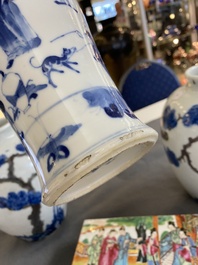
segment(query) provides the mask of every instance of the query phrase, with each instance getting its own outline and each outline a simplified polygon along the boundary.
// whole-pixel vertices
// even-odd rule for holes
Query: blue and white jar
[[[186,85],[179,88],[172,93],[168,99],[165,106],[162,117],[161,122],[161,133],[166,153],[169,160],[171,164],[172,168],[178,179],[190,195],[195,198],[198,198],[198,158],[197,160],[198,152],[198,66],[194,66],[189,68],[186,72],[186,76],[188,81]]]
[[[44,238],[57,229],[63,221],[66,214],[66,205],[48,207],[41,203],[41,191],[38,177],[32,163],[26,153],[23,146],[9,124],[2,118],[2,114],[0,111],[0,230],[11,235],[30,241],[36,241]]]

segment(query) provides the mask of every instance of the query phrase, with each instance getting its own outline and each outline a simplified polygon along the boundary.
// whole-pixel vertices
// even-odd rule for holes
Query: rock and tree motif
[[[43,218],[42,207],[46,207],[41,202],[41,192],[36,189],[34,182],[37,177],[36,173],[32,173],[27,171],[27,176],[20,177],[18,172],[16,174],[16,160],[18,161],[17,163],[23,163],[24,159],[27,155],[22,144],[17,144],[15,147],[16,152],[9,156],[5,153],[6,154],[0,154],[0,170],[7,167],[7,174],[3,176],[1,173],[0,180],[0,185],[4,185],[9,191],[6,196],[0,196],[0,210],[7,209],[12,212],[17,211],[21,211],[25,209],[30,208],[31,212],[28,217],[28,220],[22,220],[30,224],[27,224],[33,227],[32,228],[31,235],[21,235],[20,237],[27,240],[31,241],[35,241],[44,238],[55,230],[62,222],[64,218],[64,212],[63,207],[55,206],[51,209],[53,217],[49,224],[45,224]],[[14,189],[12,184],[16,184],[18,186],[17,190]]]
[[[187,127],[198,126],[198,105],[194,105],[183,115],[177,114],[176,110],[170,108],[172,107],[168,106],[165,109],[162,121],[164,129],[161,134],[164,140],[167,141],[169,140],[169,136],[168,132],[173,130],[177,127],[179,122],[181,122],[184,127]],[[198,168],[195,167],[190,156],[190,149],[194,144],[198,143],[198,136],[194,137],[190,137],[188,138],[186,143],[181,147],[180,155],[178,156],[169,148],[165,148],[166,153],[170,162],[175,166],[178,167],[181,165],[182,161],[186,161],[191,169],[195,172],[198,173]]]

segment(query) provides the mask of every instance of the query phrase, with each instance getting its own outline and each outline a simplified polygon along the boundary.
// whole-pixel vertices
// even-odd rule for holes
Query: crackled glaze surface
[[[193,197],[198,198],[198,162],[197,158],[198,148],[198,67],[195,66],[188,69],[186,73],[188,81],[187,85],[178,89],[174,92],[171,95],[167,101],[164,109],[163,116],[161,122],[161,129],[163,141],[165,148],[166,153],[169,160],[176,175],[180,181],[186,189]]]
[[[0,36],[0,106],[9,121],[19,136],[37,169],[39,175],[42,181],[43,201],[50,205],[57,203],[57,199],[67,190],[74,186],[77,182],[111,159],[134,145],[142,143],[146,147],[141,149],[141,156],[148,151],[157,139],[157,135],[154,131],[143,124],[135,117],[122,98],[110,77],[98,52],[84,17],[77,2],[69,0],[45,0],[41,1],[37,0],[17,0],[13,1],[1,1],[0,22],[1,27]],[[91,190],[117,174],[113,166],[101,176],[96,176],[83,184],[80,193],[77,188],[74,194],[69,196],[65,201],[73,199]],[[139,143],[136,137],[128,139],[128,143],[119,139],[134,132],[143,131],[139,136]],[[118,167],[118,172],[130,165],[122,161]],[[131,164],[137,160],[134,153]],[[95,185],[90,185],[91,181]]]

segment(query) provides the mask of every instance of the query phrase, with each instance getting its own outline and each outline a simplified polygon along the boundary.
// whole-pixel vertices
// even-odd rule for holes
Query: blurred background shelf
[[[134,64],[138,61],[144,59],[152,59],[167,65],[171,67],[183,79],[183,74],[188,67],[198,62],[198,51],[197,46],[198,37],[197,33],[198,27],[198,1],[194,0],[81,0],[80,4],[84,13],[100,53],[107,68],[114,82],[118,85],[121,78],[126,71]]]

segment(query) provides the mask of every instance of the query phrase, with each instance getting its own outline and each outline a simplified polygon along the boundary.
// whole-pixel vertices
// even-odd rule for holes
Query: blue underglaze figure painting
[[[0,46],[6,54],[8,60],[7,69],[11,68],[13,64],[16,57],[21,55],[30,50],[39,46],[41,42],[41,40],[28,23],[18,7],[13,0],[0,0]]]
[[[76,72],[76,73],[80,73],[81,72],[77,70],[72,67],[71,65],[78,65],[78,63],[76,62],[69,61],[69,60],[73,54],[77,51],[76,47],[71,47],[73,48],[63,48],[63,52],[61,56],[52,55],[45,58],[40,66],[36,66],[32,64],[32,59],[34,58],[33,56],[30,60],[30,64],[35,68],[41,68],[43,74],[47,77],[48,81],[48,83],[54,87],[55,88],[57,87],[55,83],[52,81],[51,74],[53,72],[64,73],[64,71],[57,68],[55,67],[62,66],[63,66]]]
[[[36,99],[38,96],[38,92],[41,90],[45,89],[47,86],[47,84],[35,85],[32,80],[28,80],[27,84],[24,84],[20,75],[16,73],[14,73],[4,74],[1,70],[0,74],[2,75],[2,93],[5,97],[7,101],[11,104],[10,109],[12,109],[13,115],[13,120],[15,121],[19,116],[21,111],[23,111],[23,113],[26,113],[31,106],[31,100]],[[11,94],[11,91],[13,91],[13,87],[6,87],[6,92],[4,91],[3,86],[4,82],[5,82],[10,79],[12,79],[15,84],[15,90],[14,94]],[[25,96],[26,98],[26,104],[22,110],[19,109],[17,105],[20,98],[24,97]]]
[[[93,54],[94,61],[95,60],[100,63],[101,63],[105,70],[107,71],[106,67],[98,50],[94,40],[91,33],[90,32],[86,21],[83,20],[85,31],[85,33],[81,33],[79,30],[75,30],[68,32],[65,33],[56,37],[57,38],[52,39],[51,42],[57,41],[59,39],[64,37],[68,35],[75,34],[82,39],[85,39],[85,43],[87,43],[83,47],[78,50],[79,51],[86,47],[87,45],[91,45]],[[87,42],[88,39],[88,43]]]
[[[87,100],[89,107],[101,107],[108,116],[112,118],[122,118],[126,113],[129,117],[133,118],[136,118],[125,102],[122,98],[118,90],[117,90],[113,88],[110,90],[106,88],[101,87],[97,87],[99,88],[90,89],[90,91],[86,91],[82,93],[83,98]]]
[[[58,0],[53,2],[59,5],[65,5],[71,8],[77,13],[78,13],[77,9],[74,8],[71,4],[69,0]]]
[[[48,156],[47,159],[47,169],[49,173],[53,168],[55,163],[61,159],[65,159],[69,157],[70,153],[69,149],[64,145],[61,144],[68,139],[70,137],[83,125],[79,124],[76,124],[78,125],[69,125],[61,128],[60,131],[57,136],[48,135],[47,142],[41,147],[39,149],[37,154],[37,158],[40,159],[46,157],[44,156]]]

